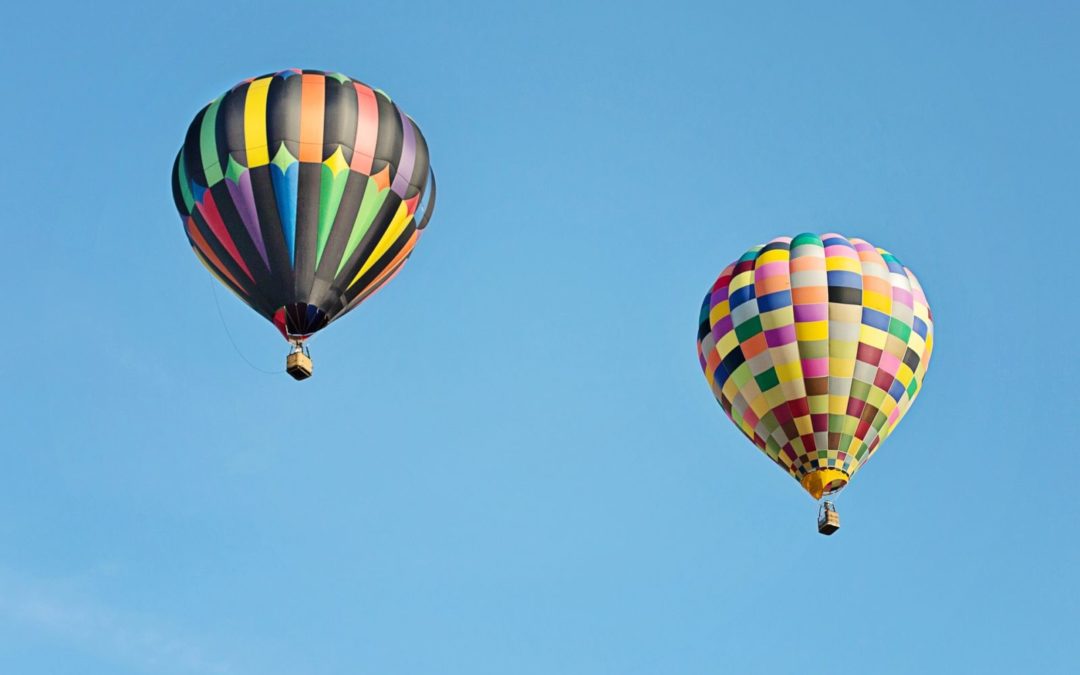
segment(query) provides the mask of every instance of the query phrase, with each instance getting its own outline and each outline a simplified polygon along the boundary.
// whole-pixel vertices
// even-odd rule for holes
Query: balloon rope
[[[224,318],[219,299],[216,286],[212,277],[209,281],[217,309],[218,315],[225,333],[234,350],[241,358],[246,363],[254,370],[264,374],[273,375],[277,375],[284,371],[271,371],[260,368],[253,363],[241,352],[230,331]]]

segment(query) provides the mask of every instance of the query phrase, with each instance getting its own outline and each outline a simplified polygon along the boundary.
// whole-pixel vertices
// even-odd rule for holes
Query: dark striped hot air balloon
[[[434,211],[435,185],[426,142],[418,126],[381,91],[341,74],[310,70],[287,70],[243,81],[204,107],[194,118],[172,170],[173,197],[194,254],[213,275],[260,315],[271,321],[294,346],[288,371],[300,380],[311,373],[302,342],[351,310],[395,276],[409,257]]]

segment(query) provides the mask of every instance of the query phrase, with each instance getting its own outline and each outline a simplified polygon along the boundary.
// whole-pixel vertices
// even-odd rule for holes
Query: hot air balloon
[[[397,107],[385,93],[341,74],[311,70],[287,70],[243,81],[205,106],[194,118],[172,168],[173,197],[192,251],[210,273],[255,311],[272,322],[292,345],[286,370],[297,380],[311,376],[311,362],[304,341],[363,302],[401,270],[431,218],[435,199],[435,178],[430,168],[427,144],[417,124]]]
[[[838,234],[801,234],[793,238],[782,237],[754,247],[724,269],[702,302],[697,351],[703,372],[718,402],[742,433],[817,500],[841,490],[895,429],[921,390],[933,346],[933,319],[927,300],[914,274],[891,254],[861,239],[848,239]],[[840,525],[834,505],[826,500],[819,511],[819,532],[831,535]]]

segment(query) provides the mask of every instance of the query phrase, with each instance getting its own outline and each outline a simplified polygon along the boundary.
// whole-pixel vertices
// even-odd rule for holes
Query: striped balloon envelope
[[[243,81],[205,106],[192,121],[171,173],[174,201],[195,256],[215,277],[258,313],[273,322],[285,337],[296,344],[354,308],[396,275],[413,251],[432,214],[436,189],[425,140],[417,124],[397,107],[385,93],[341,74],[310,70],[287,70]]]
[[[754,247],[724,269],[702,303],[698,336],[698,358],[714,395],[733,422],[763,452],[797,481],[816,499],[842,489],[896,427],[920,391],[933,347],[933,323],[930,308],[916,277],[895,256],[860,239],[848,239],[838,234],[801,234],[792,239],[785,237]]]

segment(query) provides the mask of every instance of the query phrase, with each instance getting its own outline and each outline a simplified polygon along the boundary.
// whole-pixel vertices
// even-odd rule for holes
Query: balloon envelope
[[[927,300],[915,276],[895,256],[860,239],[847,239],[838,234],[801,234],[794,238],[780,238],[753,248],[725,268],[702,303],[698,337],[698,353],[701,366],[717,400],[734,423],[764,453],[799,482],[815,499],[842,488],[896,427],[920,391],[933,347],[933,320]]]
[[[302,340],[350,310],[392,278],[407,260],[432,214],[435,190],[426,141],[416,124],[383,93],[341,74],[309,70],[288,70],[243,81],[199,111],[191,124],[172,171],[173,196],[192,250],[210,272],[260,315],[272,321],[287,339]]]

